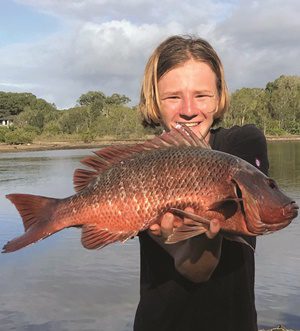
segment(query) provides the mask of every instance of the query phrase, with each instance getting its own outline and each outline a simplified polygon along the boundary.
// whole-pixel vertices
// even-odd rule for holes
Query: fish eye
[[[269,184],[269,187],[272,189],[277,189],[278,187],[275,181],[270,179],[268,180]]]

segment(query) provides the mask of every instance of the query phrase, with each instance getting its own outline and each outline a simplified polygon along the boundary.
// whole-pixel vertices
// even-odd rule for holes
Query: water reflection
[[[0,255],[1,265],[0,282],[1,286],[0,307],[0,330],[53,330],[126,331],[132,329],[132,323],[138,299],[139,283],[139,251],[137,239],[131,240],[124,245],[119,244],[111,245],[100,251],[90,251],[83,249],[80,243],[80,231],[76,229],[67,229],[43,241],[12,254]],[[299,309],[300,305],[300,239],[299,219],[285,229],[272,235],[259,238],[256,256],[257,265],[256,280],[256,299],[260,326],[270,327],[279,324],[300,329]],[[73,172],[79,165],[79,159],[88,154],[89,150],[54,151],[22,153],[0,153],[0,243],[1,247],[10,239],[24,231],[19,216],[14,207],[4,196],[6,193],[23,192],[58,197],[63,197],[74,194],[72,180]],[[300,205],[300,143],[270,143],[269,148],[271,165],[270,174]]]
[[[273,326],[279,324],[283,324],[291,328],[300,329],[300,280],[299,276],[300,272],[300,240],[299,242],[300,231],[299,216],[288,228],[268,236],[258,238],[258,242],[256,254],[256,298],[259,322],[261,326]],[[270,176],[276,180],[280,187],[286,191],[288,195],[294,198],[299,205],[300,201],[300,142],[273,142],[268,145],[270,164]]]
[[[100,251],[90,251],[83,249],[80,243],[80,231],[76,229],[67,229],[39,243],[12,254],[0,255],[1,265],[0,282],[1,286],[0,311],[0,330],[101,330],[105,331],[126,330],[131,330],[139,289],[139,265],[138,244],[137,240],[132,240],[124,245],[112,245]],[[24,192],[59,197],[64,197],[74,193],[72,186],[73,170],[79,166],[79,161],[83,156],[89,154],[89,150],[78,150],[76,151],[57,151],[22,153],[0,154],[0,246],[2,247],[6,241],[23,232],[21,221],[14,208],[4,195],[13,192]]]

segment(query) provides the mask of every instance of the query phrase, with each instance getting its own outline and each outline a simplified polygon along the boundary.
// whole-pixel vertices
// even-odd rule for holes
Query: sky
[[[244,87],[265,87],[267,83],[276,79],[281,75],[300,75],[300,0],[294,0],[184,0],[95,0],[1,0],[0,5],[0,91],[21,92],[29,92],[54,104],[60,109],[72,107],[83,93],[90,91],[101,91],[108,95],[115,93],[124,94],[132,100],[131,105],[137,104],[144,67],[153,49],[166,38],[175,34],[183,35],[190,34],[204,38],[209,41],[219,54],[224,65],[226,79],[231,92]]]

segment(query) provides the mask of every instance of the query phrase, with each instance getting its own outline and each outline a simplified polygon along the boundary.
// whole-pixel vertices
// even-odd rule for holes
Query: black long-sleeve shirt
[[[198,284],[191,282],[179,274],[175,268],[173,258],[144,231],[140,236],[141,258],[141,279],[140,300],[135,318],[134,331],[242,331],[257,331],[257,317],[255,308],[254,287],[254,253],[248,246],[235,242],[223,240],[221,254],[219,263],[209,280]],[[267,154],[266,140],[262,132],[252,125],[248,125],[241,127],[235,126],[229,129],[219,128],[211,131],[210,143],[213,149],[223,151],[242,158],[257,167],[267,175],[269,164]],[[252,237],[247,239],[255,247],[256,239]]]

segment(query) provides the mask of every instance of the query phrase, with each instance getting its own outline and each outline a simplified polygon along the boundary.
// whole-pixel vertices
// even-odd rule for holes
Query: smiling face
[[[168,71],[158,80],[158,89],[160,104],[160,118],[165,128],[169,130],[177,124],[184,124],[190,127],[197,136],[203,136],[208,143],[209,137],[209,130],[211,127],[214,119],[214,115],[218,109],[219,99],[216,82],[216,76],[208,64],[190,59],[182,65]]]

